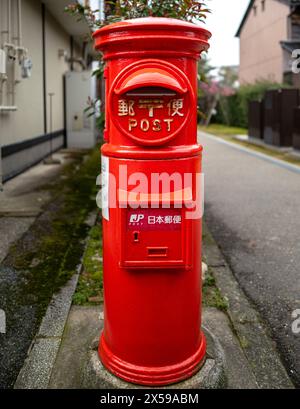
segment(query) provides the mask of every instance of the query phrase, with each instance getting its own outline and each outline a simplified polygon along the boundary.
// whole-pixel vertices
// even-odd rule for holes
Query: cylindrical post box
[[[205,360],[206,342],[201,327],[201,237],[200,184],[202,148],[197,142],[197,62],[202,51],[207,50],[210,33],[197,25],[173,19],[159,18],[144,18],[115,23],[96,31],[94,35],[96,49],[102,52],[106,64],[104,73],[106,82],[106,116],[105,143],[102,147],[103,205],[104,319],[104,328],[99,345],[99,355],[103,364],[109,371],[128,382],[156,386],[175,383],[190,377],[198,371]]]

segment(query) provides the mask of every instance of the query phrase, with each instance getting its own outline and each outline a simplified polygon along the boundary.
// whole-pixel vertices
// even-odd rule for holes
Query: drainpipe
[[[10,44],[11,44],[11,0],[7,0],[7,19],[8,23],[7,28],[7,43]]]
[[[7,30],[1,32],[7,34],[6,37],[6,43],[5,41],[2,48],[15,49],[15,47],[13,43],[12,45],[11,34],[11,28],[12,26],[11,21],[12,11],[11,4],[11,0],[7,0],[6,5],[7,3]]]
[[[66,60],[67,62],[72,64],[76,63],[80,64],[83,70],[87,69],[85,68],[87,67],[85,62],[83,58],[67,58]]]
[[[47,125],[47,102],[46,71],[46,12],[45,5],[43,2],[41,5],[42,31],[42,56],[43,78],[43,102],[44,124],[44,135],[45,133],[46,135],[48,126]]]
[[[21,0],[18,0],[17,4],[18,22],[18,46],[21,47],[22,43],[22,26],[21,9]]]
[[[6,32],[6,28],[4,28],[5,22],[5,18],[3,14],[4,10],[4,6],[2,1],[0,1],[0,24],[1,28],[0,33],[0,48],[4,47],[3,46],[4,40],[3,38],[7,31]]]
[[[1,144],[0,147],[0,194],[1,196],[1,192],[3,191],[3,182],[2,167],[2,159]]]
[[[11,33],[12,29],[12,13],[11,0],[7,0],[6,4],[7,6],[7,21],[6,42],[4,42],[3,47],[5,54],[6,58],[9,58],[10,53],[12,53],[14,58],[16,52],[16,48],[12,41],[12,37]],[[11,105],[2,106],[3,98],[3,82],[7,82],[7,75],[2,75],[1,82],[1,97],[0,112],[5,111],[14,111],[18,109],[14,104],[14,77],[11,86],[11,90],[9,93],[9,87],[7,90],[7,99],[9,94],[11,94]],[[2,35],[3,33],[6,31],[2,31]]]
[[[21,0],[17,0],[15,4],[16,4],[14,11],[17,15],[17,28],[14,32],[12,37],[11,35],[12,40],[15,45],[15,52],[17,57],[14,61],[13,74],[12,78],[11,91],[11,100],[12,106],[15,106],[16,92],[16,85],[20,80],[20,73],[18,72],[17,79],[15,75],[17,67],[16,64],[20,64],[22,60],[27,53],[27,51],[22,45],[22,30],[21,7]]]

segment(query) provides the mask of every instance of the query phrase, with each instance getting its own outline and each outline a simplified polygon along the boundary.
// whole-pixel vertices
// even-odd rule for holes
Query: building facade
[[[69,4],[69,0],[0,0],[0,136],[2,179],[5,181],[49,155],[51,149],[55,150],[66,145],[66,106],[64,77],[66,73],[72,71],[85,71],[89,69],[93,58],[92,50],[85,35],[90,31],[85,21],[78,22],[77,19],[65,13],[64,8]]]
[[[242,84],[253,83],[260,80],[267,80],[280,83],[284,82],[296,86],[300,86],[298,75],[292,74],[292,50],[300,48],[300,1],[296,0],[251,0],[238,30],[237,35],[240,40],[240,55],[239,82]]]

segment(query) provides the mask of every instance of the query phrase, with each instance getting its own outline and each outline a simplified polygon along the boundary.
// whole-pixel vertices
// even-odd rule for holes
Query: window
[[[254,16],[258,15],[257,14],[257,7],[255,4],[253,7]]]
[[[265,2],[266,4],[265,0],[261,0],[261,5],[262,11],[265,11],[265,7],[266,6]]]
[[[290,35],[291,39],[295,39],[299,40],[300,38],[300,13],[295,11],[290,17],[290,31],[291,29]]]

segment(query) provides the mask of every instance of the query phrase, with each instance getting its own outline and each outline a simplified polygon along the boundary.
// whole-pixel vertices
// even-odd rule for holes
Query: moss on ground
[[[248,131],[246,128],[233,127],[220,124],[212,124],[207,127],[201,126],[198,128],[204,132],[205,132],[213,134],[217,136],[226,136],[243,135],[247,135]]]
[[[103,279],[102,258],[102,231],[101,224],[99,221],[90,231],[86,249],[83,258],[83,270],[79,278],[79,279],[76,291],[73,297],[73,303],[79,305],[94,305],[102,302]]]
[[[203,305],[209,307],[214,307],[222,311],[226,312],[228,308],[228,304],[227,302],[222,295],[219,289],[217,288],[215,278],[214,278],[210,269],[208,269],[208,272],[205,278],[203,285]]]
[[[86,249],[83,258],[83,270],[79,278],[79,279],[76,291],[73,297],[73,303],[76,305],[94,305],[102,303],[103,299],[103,278],[102,255],[102,230],[100,221],[98,221],[96,225],[90,231]],[[222,296],[218,288],[217,288],[215,279],[212,274],[210,268],[203,284],[203,305],[206,306],[218,308],[219,310],[226,311],[228,307],[226,300]],[[206,240],[207,240],[211,237],[208,233]]]
[[[14,302],[23,305],[34,305],[37,311],[38,319],[42,317],[54,293],[58,291],[70,278],[74,274],[82,256],[86,238],[90,229],[85,222],[90,212],[96,208],[95,197],[97,192],[96,177],[100,170],[100,158],[99,149],[97,148],[83,157],[83,153],[73,154],[73,162],[65,167],[59,178],[44,188],[51,192],[52,200],[44,209],[43,213],[34,223],[22,239],[12,246],[3,264],[19,272],[19,277],[23,277],[18,293],[18,298]]]

